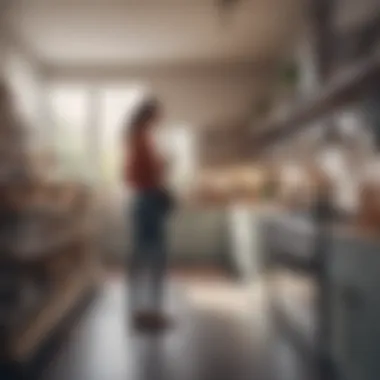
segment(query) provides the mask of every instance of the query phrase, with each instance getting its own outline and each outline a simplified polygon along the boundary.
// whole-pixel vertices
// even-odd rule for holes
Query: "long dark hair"
[[[156,98],[152,97],[151,98],[145,99],[136,109],[132,116],[128,126],[127,127],[127,134],[131,137],[138,135],[139,133],[143,131],[148,127],[150,122],[157,116],[160,110],[160,103]]]

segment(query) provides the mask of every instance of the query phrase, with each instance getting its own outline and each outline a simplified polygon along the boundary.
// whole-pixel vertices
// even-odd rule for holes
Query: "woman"
[[[166,166],[155,145],[153,138],[153,133],[161,118],[162,110],[157,100],[150,99],[143,102],[137,109],[125,134],[125,152],[128,158],[126,162],[125,175],[126,184],[134,190],[134,197],[132,207],[132,212],[134,247],[130,267],[130,304],[132,315],[132,320],[135,326],[156,328],[164,327],[167,321],[162,313],[162,302],[165,272],[167,258],[165,224],[170,205],[170,198],[165,187]],[[139,286],[140,274],[143,269],[149,269],[149,294],[151,303],[145,310],[141,308],[139,292]]]

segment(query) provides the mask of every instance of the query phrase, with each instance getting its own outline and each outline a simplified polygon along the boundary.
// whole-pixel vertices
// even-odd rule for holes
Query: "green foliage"
[[[298,65],[294,62],[293,62],[285,64],[280,70],[279,75],[279,76],[281,83],[287,86],[294,86],[298,83],[300,75],[299,74],[299,69]]]

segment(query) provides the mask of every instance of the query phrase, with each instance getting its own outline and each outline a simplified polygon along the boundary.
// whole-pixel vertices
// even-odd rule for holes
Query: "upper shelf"
[[[363,93],[378,77],[380,73],[380,54],[377,53],[372,56],[353,65],[331,80],[314,98],[304,101],[285,115],[268,121],[261,128],[254,130],[253,137],[258,146],[278,140],[285,137],[289,137],[295,133],[305,128],[306,125],[326,115],[330,112],[340,108],[350,102],[357,100]]]

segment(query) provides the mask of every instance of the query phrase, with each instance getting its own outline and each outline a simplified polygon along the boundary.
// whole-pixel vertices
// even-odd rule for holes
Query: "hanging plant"
[[[293,87],[297,85],[300,77],[299,68],[298,64],[295,62],[285,63],[279,70],[279,75],[280,83],[285,86],[288,87]]]

